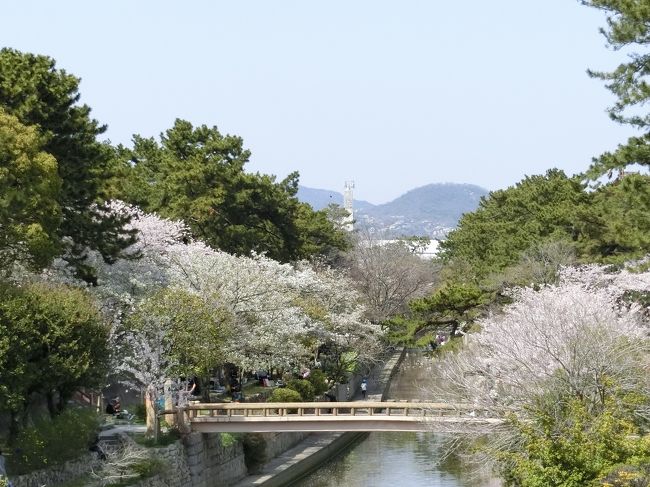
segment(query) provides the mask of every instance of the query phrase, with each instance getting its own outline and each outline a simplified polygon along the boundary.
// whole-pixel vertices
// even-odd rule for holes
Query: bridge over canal
[[[256,432],[325,431],[347,432],[354,431],[433,431],[448,430],[453,427],[483,427],[502,423],[501,419],[487,417],[484,411],[477,411],[472,406],[459,404],[419,402],[388,402],[355,401],[351,402],[261,403],[211,403],[191,404],[177,410],[178,420],[196,432]]]

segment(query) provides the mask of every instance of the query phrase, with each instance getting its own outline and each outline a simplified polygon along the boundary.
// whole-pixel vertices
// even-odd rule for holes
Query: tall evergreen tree
[[[346,248],[348,243],[342,231],[336,229],[323,212],[317,212],[297,200],[298,174],[292,173],[280,182],[274,176],[245,172],[244,167],[251,153],[243,147],[243,141],[240,137],[221,134],[216,127],[194,126],[185,120],[176,120],[174,126],[161,135],[161,143],[135,135],[133,149],[117,148],[117,156],[121,159],[120,178],[115,180],[113,185],[119,197],[146,210],[171,218],[184,220],[190,227],[194,235],[214,247],[235,254],[245,255],[253,251],[264,252],[271,258],[282,261],[291,261]]]
[[[631,53],[627,62],[621,63],[617,68],[610,72],[589,71],[590,76],[607,82],[607,88],[616,96],[617,101],[609,110],[610,117],[619,123],[631,125],[646,133],[639,136],[629,138],[625,144],[621,144],[615,151],[605,153],[595,160],[588,173],[590,177],[596,178],[614,170],[623,170],[629,165],[636,163],[650,167],[650,115],[642,109],[650,100],[650,86],[647,79],[650,74],[650,54],[647,50],[650,40],[650,3],[646,0],[582,0],[583,4],[603,10],[607,13],[607,27],[600,29],[609,46],[616,50],[629,47],[638,48],[643,52]]]
[[[446,262],[463,261],[471,265],[471,273],[480,280],[491,274],[500,272],[519,261],[524,251],[542,242],[563,240],[572,241],[579,237],[576,212],[589,203],[590,195],[584,191],[584,186],[577,179],[567,177],[563,171],[551,169],[544,175],[528,176],[513,187],[492,192],[481,200],[479,207],[475,212],[464,214],[458,225],[441,244],[441,256]],[[466,271],[462,271],[465,278],[469,277]]]
[[[53,156],[42,151],[39,134],[34,127],[28,127],[20,123],[17,118],[6,113],[0,107],[0,274],[10,274],[14,263],[19,262],[33,268],[45,267],[59,251],[60,243],[57,233],[61,218],[61,211],[58,200],[61,183],[57,173],[57,163]]]
[[[125,222],[119,217],[107,213],[103,204],[105,200],[104,181],[110,176],[112,148],[96,139],[106,128],[90,117],[90,107],[78,104],[80,96],[78,90],[80,79],[63,70],[56,69],[54,60],[46,56],[25,53],[12,49],[5,48],[0,51],[0,105],[4,110],[18,118],[22,124],[37,127],[43,138],[43,150],[53,156],[58,164],[58,173],[62,183],[59,201],[62,212],[62,221],[58,231],[60,239],[66,243],[66,258],[75,264],[85,278],[92,279],[92,271],[84,265],[84,253],[86,248],[98,249],[108,262],[115,259],[123,249],[133,241],[134,235],[122,230]]]

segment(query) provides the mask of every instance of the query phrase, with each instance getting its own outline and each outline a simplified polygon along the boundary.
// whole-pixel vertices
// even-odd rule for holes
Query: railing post
[[[181,432],[186,433],[190,431],[191,429],[189,418],[185,409],[186,408],[178,408],[176,412],[177,423],[177,427],[179,428]]]
[[[154,416],[154,444],[158,444],[159,439],[160,435],[160,418],[157,412]]]

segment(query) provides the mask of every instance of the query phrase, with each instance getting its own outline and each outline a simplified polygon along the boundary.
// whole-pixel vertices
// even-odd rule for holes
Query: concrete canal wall
[[[275,460],[268,463],[260,474],[246,477],[234,487],[279,487],[287,485],[309,474],[331,459],[367,437],[369,433],[365,432],[351,432],[349,433],[316,433],[311,435],[303,442],[280,456]],[[382,366],[374,369],[368,378],[368,399],[378,401],[385,399],[388,392],[391,380],[404,357],[405,349],[397,349]],[[348,392],[350,399],[362,399],[359,385],[363,377],[355,375],[350,382]]]

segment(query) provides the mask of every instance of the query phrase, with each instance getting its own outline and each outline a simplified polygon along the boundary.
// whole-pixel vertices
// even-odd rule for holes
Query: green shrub
[[[221,446],[226,447],[230,447],[235,444],[240,440],[240,435],[236,433],[220,433]]]
[[[243,440],[244,457],[246,466],[250,474],[257,473],[262,465],[267,462],[266,447],[267,443],[263,433],[249,433],[244,435]]]
[[[312,385],[309,381],[301,379],[293,379],[287,384],[287,388],[295,391],[299,393],[303,401],[312,401],[315,395],[314,387]]]
[[[302,400],[300,393],[292,389],[286,388],[280,388],[274,390],[270,397],[270,402],[301,402]]]
[[[329,388],[326,376],[323,371],[319,369],[314,369],[316,370],[312,370],[307,380],[312,386],[314,390],[314,396],[319,396],[325,393]]]
[[[174,443],[180,439],[181,435],[179,431],[175,428],[171,428],[164,432],[161,432],[158,438],[158,440],[156,443],[155,438],[145,436],[145,434],[137,434],[133,435],[133,439],[139,444],[146,447],[164,447]]]
[[[165,465],[162,460],[152,457],[140,461],[134,464],[131,469],[134,473],[138,474],[139,478],[142,479],[152,477],[158,474],[163,472]]]
[[[0,487],[8,487],[8,481],[5,477],[1,477],[0,480]]]
[[[37,420],[34,425],[20,431],[12,445],[15,453],[7,459],[9,471],[13,474],[21,474],[59,464],[74,458],[87,451],[95,438],[99,428],[99,417],[94,411],[77,409],[68,409],[52,420],[45,418]]]
[[[136,404],[134,408],[134,412],[135,420],[140,423],[145,423],[146,421],[146,407],[144,404],[140,403]]]

